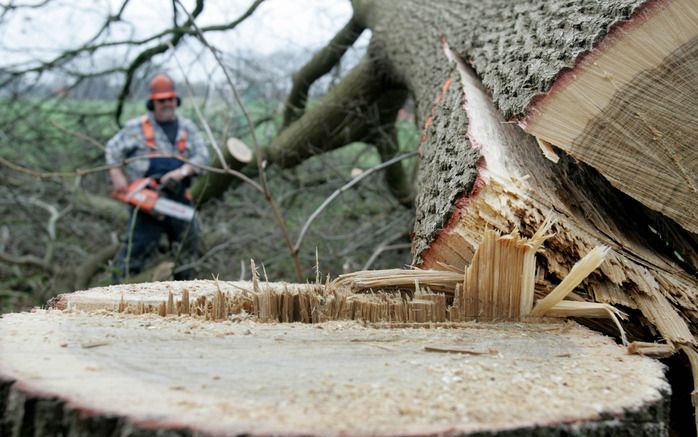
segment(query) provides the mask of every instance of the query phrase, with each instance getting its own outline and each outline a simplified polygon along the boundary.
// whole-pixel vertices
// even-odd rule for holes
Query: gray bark
[[[293,84],[285,105],[283,127],[287,126],[302,115],[306,107],[309,88],[316,80],[326,74],[338,63],[345,52],[356,40],[365,29],[352,18],[323,49],[316,53],[312,59],[293,75]]]
[[[416,94],[422,120],[427,116],[435,87],[441,84],[443,59],[437,43],[442,36],[446,37],[453,49],[467,56],[505,118],[524,117],[528,106],[535,97],[545,93],[560,73],[574,66],[578,56],[589,50],[605,36],[613,26],[629,18],[647,0],[579,1],[575,2],[539,0],[516,2],[505,0],[472,1],[456,0],[433,2],[421,0],[354,0],[356,14],[373,32],[373,39],[383,47],[381,53],[393,67],[393,71],[403,79]],[[431,74],[425,67],[436,70]]]

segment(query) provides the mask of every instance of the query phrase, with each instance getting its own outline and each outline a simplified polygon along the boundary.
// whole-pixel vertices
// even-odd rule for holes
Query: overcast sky
[[[209,40],[215,45],[229,52],[252,51],[261,55],[266,55],[279,50],[311,50],[325,44],[351,16],[350,0],[266,0],[257,10],[254,15],[232,32],[210,34]],[[67,47],[74,47],[92,36],[103,22],[107,10],[115,13],[122,0],[56,0],[41,9],[30,9],[6,14],[0,24],[0,67],[6,67],[39,56],[49,58]],[[114,26],[110,38],[117,39],[150,35],[167,26],[171,19],[172,0],[131,0],[125,11],[124,22]],[[197,21],[198,25],[218,24],[233,20],[242,14],[253,0],[207,0],[204,13]],[[190,11],[194,0],[185,0]],[[184,50],[181,57],[194,56]],[[196,43],[187,43],[194,51]]]

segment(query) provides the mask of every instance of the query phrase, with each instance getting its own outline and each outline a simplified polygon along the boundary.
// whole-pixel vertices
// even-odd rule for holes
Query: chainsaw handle
[[[149,185],[150,187],[159,191],[166,191],[177,192],[179,188],[181,182],[173,179],[169,179],[166,184],[161,184],[160,179],[167,173],[159,173],[157,174],[149,175],[148,178],[152,180]]]

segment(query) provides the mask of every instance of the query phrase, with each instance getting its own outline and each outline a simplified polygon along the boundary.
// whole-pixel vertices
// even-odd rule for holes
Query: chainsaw
[[[145,212],[156,216],[162,215],[186,221],[192,221],[194,216],[195,210],[190,206],[162,197],[162,187],[155,178],[146,177],[134,180],[128,187],[125,193],[121,192],[115,192],[112,194],[117,200],[136,207]]]

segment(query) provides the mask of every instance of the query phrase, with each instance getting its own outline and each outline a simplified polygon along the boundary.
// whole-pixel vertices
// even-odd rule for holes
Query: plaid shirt
[[[141,158],[132,161],[125,166],[126,177],[131,181],[145,175],[149,165],[148,155],[152,150],[146,143],[140,117],[128,121],[121,131],[109,140],[106,146],[106,163],[110,165],[121,164],[126,158]],[[178,126],[177,141],[181,136],[183,131],[187,132],[185,159],[193,164],[195,173],[201,173],[202,169],[196,167],[196,165],[207,165],[209,160],[209,153],[203,139],[194,123],[188,119],[178,116]],[[176,144],[171,144],[164,131],[155,121],[150,111],[148,115],[153,127],[157,155],[176,156],[178,152]]]

